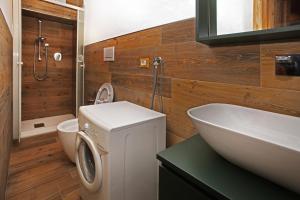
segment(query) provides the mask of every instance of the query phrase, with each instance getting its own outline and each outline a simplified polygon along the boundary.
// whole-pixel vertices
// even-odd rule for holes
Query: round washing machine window
[[[87,144],[84,140],[82,140],[79,147],[78,152],[80,167],[83,174],[85,178],[89,183],[93,183],[95,179],[95,163],[92,152],[91,151]]]
[[[77,168],[81,182],[84,186],[87,189],[92,192],[95,192],[101,188],[102,180],[102,163],[101,156],[98,150],[93,142],[89,137],[88,135],[81,131],[77,133],[76,144],[76,150],[75,159]]]

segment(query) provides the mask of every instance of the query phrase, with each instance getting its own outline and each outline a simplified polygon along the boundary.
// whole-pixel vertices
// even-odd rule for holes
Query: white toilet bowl
[[[76,135],[79,130],[78,119],[71,119],[73,120],[68,120],[61,123],[57,126],[58,134],[60,140],[62,144],[64,150],[67,155],[71,161],[75,163],[75,149]]]
[[[57,126],[57,127],[59,138],[63,146],[63,148],[65,152],[71,161],[75,163],[75,149],[76,137],[79,130],[78,119],[74,119],[72,120],[65,121],[61,123]],[[110,83],[106,83],[101,86],[101,87],[98,92],[94,104],[108,103],[113,102],[114,94],[112,85]]]

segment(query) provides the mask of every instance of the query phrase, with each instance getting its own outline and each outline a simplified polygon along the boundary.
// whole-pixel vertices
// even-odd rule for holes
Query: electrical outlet
[[[149,68],[150,66],[150,58],[140,58],[140,68]]]

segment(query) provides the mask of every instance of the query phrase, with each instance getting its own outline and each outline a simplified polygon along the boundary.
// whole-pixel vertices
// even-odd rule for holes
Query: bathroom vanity
[[[193,200],[221,199],[250,200],[264,200],[268,199],[277,200],[295,200],[300,199],[300,194],[295,193],[241,168],[229,162],[216,153],[199,135],[197,135],[158,154],[157,157],[161,162],[159,174],[159,200],[180,200],[184,199]]]

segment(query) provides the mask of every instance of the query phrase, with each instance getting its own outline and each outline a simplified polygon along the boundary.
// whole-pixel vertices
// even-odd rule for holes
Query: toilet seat
[[[109,103],[113,102],[114,94],[113,88],[111,84],[109,83],[104,83],[100,88],[98,92],[96,97],[95,102],[94,104]]]

